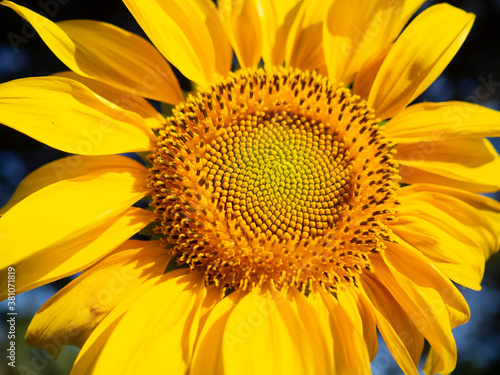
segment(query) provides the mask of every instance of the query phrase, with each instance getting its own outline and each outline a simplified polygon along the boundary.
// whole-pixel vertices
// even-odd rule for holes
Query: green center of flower
[[[275,69],[270,71],[239,71],[205,91],[201,91],[176,107],[159,136],[157,149],[149,156],[152,164],[150,181],[155,211],[156,231],[162,234],[165,247],[172,253],[178,263],[204,273],[207,283],[214,283],[224,290],[245,289],[268,282],[279,288],[294,286],[303,291],[317,287],[333,290],[342,282],[356,282],[356,275],[371,268],[370,253],[384,250],[383,240],[387,238],[387,222],[393,219],[398,176],[389,146],[383,138],[372,110],[345,88],[335,86],[316,74],[284,69]]]

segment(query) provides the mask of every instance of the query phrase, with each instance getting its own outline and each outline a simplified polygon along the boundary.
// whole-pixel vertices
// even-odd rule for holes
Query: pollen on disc
[[[179,263],[204,272],[206,281],[221,286],[221,290],[245,289],[268,281],[280,289],[292,285],[304,291],[317,286],[333,291],[340,282],[356,283],[356,275],[371,270],[370,253],[383,251],[388,221],[393,220],[396,203],[393,193],[398,186],[397,168],[392,160],[391,147],[384,139],[372,110],[348,89],[333,85],[318,74],[282,68],[267,72],[263,70],[241,71],[178,105],[160,133],[157,148],[150,157],[152,164],[149,186],[152,190],[157,232],[163,235],[163,243]]]

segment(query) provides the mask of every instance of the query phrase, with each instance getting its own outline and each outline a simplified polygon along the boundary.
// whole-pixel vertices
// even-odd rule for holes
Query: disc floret
[[[395,191],[398,187],[398,172],[391,153],[391,145],[384,139],[373,111],[348,89],[331,83],[325,78],[313,73],[283,68],[266,71],[261,69],[235,72],[223,81],[197,93],[175,108],[159,135],[157,149],[149,156],[152,164],[149,186],[152,190],[156,231],[162,234],[165,246],[179,262],[204,273],[207,283],[214,283],[224,290],[245,289],[268,282],[281,289],[292,285],[305,292],[317,286],[334,291],[341,282],[356,283],[357,274],[371,269],[370,255],[384,250],[383,240],[388,239],[388,222],[394,219]]]

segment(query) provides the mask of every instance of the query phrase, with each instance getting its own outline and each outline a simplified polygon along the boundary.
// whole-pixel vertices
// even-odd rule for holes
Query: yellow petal
[[[392,47],[392,43],[383,49],[377,54],[365,63],[360,69],[356,75],[353,84],[352,90],[354,94],[359,95],[362,99],[367,99],[369,95],[371,89],[376,76],[379,70],[387,55]]]
[[[8,210],[26,197],[47,186],[65,179],[70,179],[94,174],[99,171],[117,171],[126,172],[131,169],[143,170],[142,166],[126,157],[118,155],[95,156],[73,155],[46,164],[30,174],[19,184],[10,200],[0,211],[1,216]]]
[[[164,119],[162,115],[145,99],[132,93],[117,89],[102,82],[97,80],[84,77],[77,74],[71,71],[66,71],[55,74],[53,76],[69,78],[78,81],[100,96],[126,110],[134,112],[138,114],[143,118],[150,128],[155,129],[159,129],[163,127]]]
[[[224,373],[222,354],[222,348],[224,344],[223,337],[226,324],[231,313],[241,297],[239,292],[234,292],[217,303],[209,313],[198,338],[190,367],[190,375],[218,375]]]
[[[221,20],[227,35],[231,43],[240,64],[243,68],[256,67],[261,59],[262,45],[262,35],[259,17],[255,0],[218,0],[218,9]]]
[[[331,334],[332,326],[331,312],[323,297],[320,293],[313,292],[307,296],[306,303],[302,302],[303,296],[297,299],[297,305],[299,309],[303,306],[315,312],[307,321],[314,320],[315,323],[310,326],[318,328],[320,332],[310,332],[316,335],[316,337],[311,336],[311,343],[312,347],[320,349],[316,353],[318,361],[325,361],[325,373],[333,374],[335,367],[335,354],[333,335]],[[317,347],[316,343],[322,343],[321,347]],[[295,289],[294,294],[300,294]],[[306,319],[307,315],[304,315],[302,319]],[[333,298],[332,294],[329,298]],[[312,314],[310,310],[308,314]]]
[[[494,149],[490,142],[484,138],[466,138],[462,139],[458,139],[429,142],[401,143],[396,145],[397,153],[395,157],[401,164],[412,167],[419,167],[432,166],[435,162],[442,163],[452,163],[461,164],[466,167],[471,168],[477,168],[494,160],[496,156],[494,153]]]
[[[70,236],[65,238],[58,243],[39,252],[27,255],[13,265],[22,276],[16,276],[17,293],[21,293],[26,291],[76,273],[84,269],[99,260],[138,232],[151,222],[151,213],[147,210],[131,207],[114,219],[85,230],[84,234]],[[5,299],[7,295],[5,283],[0,283],[0,299]],[[6,269],[2,267],[2,272]]]
[[[431,347],[428,352],[427,357],[422,370],[423,370],[425,374],[429,375],[433,375],[439,372],[439,369],[443,367],[443,361],[441,357],[440,357],[435,349]]]
[[[85,271],[46,302],[38,311],[31,322],[26,335],[26,342],[31,346],[47,350],[50,355],[57,356],[66,345],[73,345],[81,347],[95,328],[105,317],[126,296],[131,293],[143,283],[152,278],[163,274],[170,259],[165,253],[165,249],[156,241],[143,241],[131,240],[126,242],[112,253]]]
[[[377,326],[387,346],[394,358],[406,375],[417,375],[418,371],[417,367],[424,345],[424,339],[411,320],[388,290],[370,273],[364,273],[360,279],[363,288],[360,294],[360,299],[365,305],[367,309],[371,309],[375,313],[377,321]]]
[[[454,189],[432,185],[415,185],[401,189],[400,198],[401,203],[396,224],[391,227],[395,235],[399,236],[402,240],[422,253],[433,264],[450,279],[469,288],[478,290],[483,275],[485,259],[498,250],[500,225],[500,204],[488,198]]]
[[[428,285],[426,278],[422,278],[420,285],[419,279],[415,280],[401,272],[392,265],[387,259],[383,260],[377,257],[372,257],[372,263],[377,279],[381,282],[399,303],[402,308],[405,312],[412,320],[418,329],[436,351],[437,355],[442,359],[442,367],[437,369],[439,373],[448,373],[452,371],[456,364],[456,345],[451,331],[450,318],[448,311],[440,293],[434,288],[438,285]],[[411,265],[417,269],[421,266],[414,263],[415,258],[409,259],[407,269]],[[424,262],[418,259],[418,263]],[[446,291],[450,291],[449,287]]]
[[[132,112],[124,110],[99,96],[80,83],[67,78],[47,77],[37,77],[14,80],[0,85],[0,122],[52,147],[71,153],[90,155],[101,155],[150,150],[153,146],[156,138],[140,116]]]
[[[476,244],[485,257],[498,250],[500,240],[497,235],[499,225],[492,216],[492,220],[483,214],[489,212],[498,215],[500,211],[500,204],[488,198],[465,192],[456,193],[452,190],[431,185],[426,189],[418,186],[401,189],[398,198],[404,207],[398,210],[402,216],[406,215],[419,216],[444,228],[449,227],[448,232],[452,233],[454,237],[465,243]]]
[[[500,189],[500,174],[496,173],[500,170],[500,158],[495,149],[488,140],[479,138],[470,138],[431,142],[422,142],[410,144],[400,144],[396,146],[397,153],[396,160],[401,164],[399,172],[403,183],[429,183],[449,186],[476,192],[493,192]]]
[[[451,102],[433,103],[428,102],[420,103],[410,106],[395,116],[385,124],[384,131],[391,140],[404,143],[419,142],[437,142],[463,138],[484,137],[500,137],[500,112],[476,104],[456,101]]]
[[[90,174],[54,183],[30,195],[9,210],[0,220],[0,233],[2,240],[0,270],[12,266],[18,267],[17,287],[18,293],[33,287],[73,273],[91,264],[149,223],[151,215],[138,209],[130,210],[124,216],[123,212],[138,200],[148,193],[146,186],[147,170],[129,158],[129,169],[124,161],[121,166],[123,171],[97,170]],[[6,293],[4,289],[6,281],[0,281],[2,296]],[[120,228],[124,233],[117,233]],[[100,242],[102,247],[97,247]]]
[[[95,360],[100,353],[106,341],[109,336],[116,325],[123,316],[136,302],[142,295],[155,286],[160,284],[170,279],[188,273],[188,270],[184,269],[167,273],[150,279],[141,284],[122,299],[119,303],[101,322],[94,330],[85,342],[72,368],[71,374],[90,374],[95,365]]]
[[[152,280],[156,284],[140,295],[129,309],[120,315],[109,314],[90,338],[97,336],[93,341],[94,348],[84,345],[72,374],[86,373],[99,374],[117,373],[122,374],[154,374],[163,373],[167,367],[169,374],[186,374],[191,359],[197,334],[200,308],[206,294],[206,287],[201,279],[190,274],[174,271],[166,274],[162,281]]]
[[[323,373],[326,360],[319,361],[315,358],[312,343],[308,334],[307,327],[301,320],[301,316],[290,296],[285,296],[283,292],[268,293],[260,292],[254,289],[239,301],[227,320],[224,331],[222,351],[222,355],[225,373],[236,374],[306,374]],[[249,353],[252,353],[252,361],[247,361]],[[317,343],[321,347],[323,343]],[[246,366],[240,366],[243,362]]]
[[[225,77],[230,70],[232,59],[232,51],[216,9],[212,1],[208,0],[172,0],[168,2],[153,0],[124,0],[125,4],[142,28],[165,58],[173,64],[186,77],[201,86],[205,86],[219,76]]]
[[[183,101],[182,91],[169,65],[149,42],[138,36],[113,25],[102,22],[86,20],[74,20],[55,23],[28,9],[8,1],[4,1],[0,4],[11,8],[30,23],[35,29],[46,44],[63,63],[76,73],[89,78],[93,78],[117,88],[134,94],[169,103],[176,104]]]
[[[443,3],[430,7],[417,16],[402,33],[395,43],[381,67],[371,89],[368,102],[375,109],[377,116],[383,119],[391,118],[402,110],[428,87],[442,72],[462,45],[471,27],[475,17],[471,14]]]
[[[416,196],[415,193],[424,192],[428,199],[431,198],[433,202],[437,201],[447,200],[452,203],[449,205],[440,204],[440,208],[454,215],[456,210],[452,207],[458,207],[468,213],[464,215],[469,217],[467,221],[472,227],[481,228],[480,232],[484,232],[484,238],[489,240],[480,244],[481,248],[484,252],[486,259],[498,251],[500,246],[500,203],[493,199],[480,195],[453,188],[426,184],[413,184],[415,185],[407,186],[400,191],[400,195],[405,197],[416,197],[416,199],[421,199],[422,195]],[[472,224],[470,221],[476,221]]]
[[[470,316],[469,308],[464,298],[451,281],[429,263],[420,255],[404,245],[393,243],[388,243],[388,249],[383,256],[391,269],[396,279],[401,280],[401,274],[408,280],[408,288],[420,294],[424,294],[428,291],[430,292],[429,297],[435,290],[446,307],[450,323],[452,329],[467,322]],[[406,281],[404,281],[399,285],[403,285]]]
[[[449,280],[445,278],[433,267],[424,260],[418,254],[413,252],[408,248],[392,242],[384,255],[386,262],[396,279],[404,289],[406,284],[409,280],[407,290],[413,290],[412,295],[418,294],[424,297],[437,311],[441,311],[440,302],[442,299],[449,317],[451,328],[455,327],[468,321],[470,314],[469,308],[465,300],[461,294]],[[432,368],[432,373],[448,373],[454,368],[456,359],[456,353],[443,353],[439,345],[431,343],[433,355],[427,358],[427,365],[431,364]],[[434,297],[436,292],[439,293],[439,298]],[[421,324],[427,324],[421,321]]]
[[[285,57],[285,64],[303,70],[317,70],[324,73],[326,69],[322,42],[323,34],[323,20],[330,4],[328,1],[316,0],[303,0],[297,15],[290,29],[286,44]]]
[[[398,219],[398,225],[393,228],[394,233],[399,237],[398,242],[406,243],[408,246],[412,246],[426,256],[432,264],[436,266],[440,271],[452,280],[470,289],[481,290],[480,284],[484,271],[484,266],[485,258],[482,258],[477,246],[472,244],[466,243],[456,239],[449,233],[433,224],[419,218],[408,215]]]
[[[373,308],[368,304],[364,300],[363,296],[356,290],[352,290],[348,289],[356,302],[359,313],[362,319],[363,327],[363,334],[364,338],[370,357],[370,363],[374,360],[378,350],[378,340],[376,328],[376,323],[377,319]]]
[[[293,321],[297,317],[299,322],[307,322],[303,328],[303,332],[299,334],[299,340],[303,340],[306,347],[302,349],[302,355],[306,358],[311,358],[315,365],[312,373],[323,374],[332,374],[334,370],[334,343],[331,333],[329,332],[331,316],[328,306],[324,302],[320,295],[312,293],[307,297],[301,292],[292,287],[288,292],[286,297],[290,302],[292,309],[289,313],[290,318],[286,318],[284,314],[283,315],[290,325],[294,324]]]
[[[289,31],[298,12],[302,0],[278,0],[274,1],[264,0],[254,0],[256,1],[260,18],[262,33],[262,57],[266,65],[273,66],[281,66],[285,58],[285,47]]]
[[[323,291],[320,292],[324,302],[330,312],[331,320],[331,333],[333,337],[334,362],[335,366],[334,374],[349,374],[358,375],[370,373],[370,355],[364,338],[363,323],[356,300],[348,290],[343,291],[338,289],[336,299],[330,294]]]
[[[207,286],[206,296],[203,302],[200,310],[199,329],[198,334],[204,327],[204,325],[210,314],[216,306],[224,297],[221,293],[220,289],[212,283],[211,285]],[[237,295],[237,293],[230,293],[233,294]]]
[[[325,58],[330,79],[347,83],[352,82],[356,73],[364,64],[375,56],[395,39],[411,16],[423,2],[414,0],[404,1],[381,0],[377,1],[349,0],[335,0],[328,11],[324,29],[324,40]]]

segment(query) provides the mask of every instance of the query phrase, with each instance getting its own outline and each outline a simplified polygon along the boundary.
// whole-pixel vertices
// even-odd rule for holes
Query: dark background
[[[477,18],[470,34],[462,48],[442,75],[418,100],[436,101],[461,100],[479,102],[485,106],[500,110],[500,0],[464,0],[448,2],[453,5],[476,14]],[[470,322],[454,330],[458,349],[458,365],[453,374],[496,375],[500,373],[500,255],[488,261],[482,292],[475,292],[461,288],[471,308],[472,317]],[[14,79],[32,76],[43,76],[67,69],[53,54],[30,27],[10,9],[0,6],[0,83]],[[68,278],[20,295],[16,300],[18,313],[17,330],[17,366],[14,372],[6,364],[6,302],[0,303],[0,374],[67,374],[79,350],[68,346],[56,361],[43,352],[27,347],[23,339],[30,319],[47,298],[67,283]],[[6,203],[22,178],[35,169],[48,162],[66,155],[61,152],[50,148],[20,133],[0,125],[0,206]],[[109,22],[144,36],[142,31],[120,0],[20,0],[16,2],[44,15],[54,21],[79,18],[99,20]],[[386,348],[381,345],[378,355],[372,365],[373,373],[382,375],[402,373],[390,358]],[[431,5],[437,1],[428,1],[425,6]],[[499,142],[494,138],[494,143],[498,149]],[[28,236],[29,230],[37,228],[26,228]],[[485,86],[485,82],[490,82],[490,86]]]

